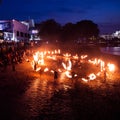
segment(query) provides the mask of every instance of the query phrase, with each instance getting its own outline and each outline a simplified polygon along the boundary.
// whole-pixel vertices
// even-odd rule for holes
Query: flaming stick
[[[96,79],[96,75],[93,73],[88,76],[89,78],[89,80],[93,80]]]
[[[62,63],[63,66],[66,71],[65,72],[66,76],[70,78],[72,78],[72,75],[70,75],[70,71],[72,66],[72,63],[69,59],[68,63],[68,67],[65,63]]]
[[[113,72],[111,71],[115,71],[115,65],[110,63],[107,64],[109,71]]]

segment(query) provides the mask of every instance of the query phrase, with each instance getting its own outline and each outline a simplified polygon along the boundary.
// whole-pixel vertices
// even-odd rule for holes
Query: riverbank
[[[80,79],[75,80],[71,85],[71,79],[65,78],[65,80],[69,80],[67,84],[63,79],[63,83],[59,83],[55,84],[48,79],[45,79],[43,75],[41,77],[39,71],[38,73],[33,70],[31,66],[31,59],[29,62],[24,60],[22,63],[16,65],[16,71],[12,71],[11,65],[10,67],[9,65],[6,71],[0,73],[0,97],[1,95],[0,104],[0,112],[1,114],[0,119],[5,120],[67,120],[65,119],[74,120],[90,120],[88,119],[96,120],[107,119],[111,120],[115,120],[119,116],[120,102],[120,77],[117,78],[117,82],[113,80],[111,81],[107,80],[103,82],[99,79],[88,82],[81,81]],[[76,53],[80,55],[87,54],[91,57],[99,57],[107,61],[111,61],[113,63],[119,64],[119,60],[120,60],[119,56],[115,56],[101,53],[98,47],[94,47],[76,46],[52,46],[46,45],[34,49],[34,51],[43,50],[48,50],[61,49],[61,53],[71,52],[74,56]]]

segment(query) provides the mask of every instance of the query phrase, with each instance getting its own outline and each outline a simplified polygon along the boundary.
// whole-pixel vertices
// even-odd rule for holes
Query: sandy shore
[[[41,117],[46,118],[50,120],[53,120],[54,117],[58,118],[58,119],[55,120],[67,120],[65,119],[74,120],[87,120],[91,119],[96,120],[100,120],[105,119],[114,120],[119,116],[120,102],[120,77],[118,77],[116,82],[112,81],[109,81],[103,82],[99,80],[95,80],[88,83],[81,82],[79,79],[73,84],[73,88],[67,90],[63,90],[57,91],[56,92],[51,98],[47,100],[47,106],[42,108],[37,108],[42,111],[40,111],[39,116],[33,116],[37,119]],[[5,104],[12,106],[13,103],[9,101],[9,102],[5,99],[12,99],[14,102],[14,98],[17,99],[17,103],[19,101],[19,97],[20,97],[25,93],[27,89],[29,89],[31,83],[36,80],[33,78],[38,78],[39,74],[32,70],[31,63],[24,60],[22,63],[16,65],[16,71],[12,71],[12,67],[8,66],[7,70],[3,72],[0,72],[0,96],[3,98],[0,100],[0,104],[3,108],[0,109],[0,112],[5,112],[2,116],[6,115],[6,111],[7,111],[9,116],[5,116],[11,120],[13,120],[8,117],[10,116],[15,116],[16,120],[22,118],[24,118],[24,115],[22,116],[18,114],[15,115],[15,112],[5,110],[8,108],[14,110],[15,109],[8,106],[5,109]],[[77,53],[80,54],[88,54],[92,57],[99,57],[107,61],[110,61],[118,66],[120,65],[119,63],[120,57],[112,55],[104,54],[99,51],[99,48],[91,47],[89,49],[85,47],[75,46],[71,47],[67,46],[61,46],[63,47],[58,46],[54,46],[50,45],[52,46],[44,46],[44,50],[45,49],[53,49],[60,48],[62,52],[70,52],[73,54]],[[35,51],[40,49],[38,48],[35,48],[34,51]],[[20,112],[24,111],[21,107]],[[28,118],[28,114],[24,113]],[[27,109],[29,112],[29,106]],[[43,47],[40,48],[42,51]],[[40,100],[37,104],[39,105]],[[23,103],[24,105],[24,101],[22,101]],[[61,119],[59,119],[60,115]],[[26,120],[30,120],[32,119],[28,119]],[[38,89],[41,90],[41,88]],[[38,97],[41,98],[41,96]],[[37,101],[37,99],[34,100]]]
[[[22,86],[26,85],[31,82],[31,80],[35,78],[37,75],[38,77],[38,73],[37,73],[33,70],[31,65],[31,61],[27,62],[26,60],[23,60],[23,62],[19,64],[16,64],[16,71],[12,71],[12,67],[10,64],[7,68],[6,71],[1,72],[0,70],[0,87],[11,86],[17,86],[14,84],[19,84],[19,89]],[[91,46],[93,47],[89,46],[90,47],[82,46],[74,46],[70,47],[72,46],[63,45],[59,46],[53,45],[43,45],[45,46],[36,47],[38,48],[33,48],[32,51],[35,51],[33,52],[40,50],[50,50],[61,49],[61,52],[64,53],[69,52],[73,54],[74,56],[76,53],[80,55],[84,54],[88,54],[91,57],[95,57],[103,59],[105,61],[115,64],[117,69],[117,76],[119,76],[120,66],[120,56],[107,54],[103,53],[101,53],[99,48],[97,47]],[[3,69],[1,68],[0,68],[1,71]],[[120,77],[116,78],[119,79],[119,78]]]

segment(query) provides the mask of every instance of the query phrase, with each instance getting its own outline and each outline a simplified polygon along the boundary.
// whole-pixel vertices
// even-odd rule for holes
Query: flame
[[[54,73],[54,71],[52,69],[50,72]]]
[[[40,52],[38,51],[33,54],[33,61],[31,63],[33,68],[36,67],[35,71],[37,72],[37,71],[41,70],[41,65],[44,65],[45,64],[45,60],[49,59],[50,61],[51,59],[53,63],[55,60],[55,63],[50,65],[51,62],[47,62],[47,66],[56,65],[54,64],[61,65],[59,64],[62,60],[62,66],[64,70],[61,70],[61,68],[56,68],[59,73],[60,71],[62,78],[66,76],[69,78],[72,78],[73,76],[72,71],[71,73],[72,67],[73,66],[74,68],[74,65],[78,64],[78,68],[80,63],[85,62],[86,64],[84,65],[91,64],[93,65],[91,66],[96,68],[92,70],[96,70],[96,73],[92,73],[87,76],[84,78],[81,79],[86,82],[87,82],[91,80],[95,80],[98,76],[103,75],[103,73],[105,70],[108,74],[108,72],[112,72],[115,71],[115,65],[111,63],[107,63],[102,60],[98,58],[88,59],[90,60],[86,59],[89,56],[87,55],[82,55],[80,56],[80,60],[78,63],[79,58],[78,54],[76,54],[73,56],[72,57],[70,53],[63,54],[63,56],[56,56],[61,53],[60,49],[56,49],[52,51],[42,51]],[[46,72],[48,71],[54,73],[54,71],[49,69],[50,68],[46,68],[42,71]],[[76,73],[75,72],[74,77],[79,77],[79,75],[80,74]],[[85,64],[83,64],[79,67],[83,67],[81,66]],[[54,67],[56,66],[51,66]],[[58,59],[58,63],[57,61]]]
[[[93,80],[96,79],[96,75],[93,73],[92,73],[88,76],[89,78],[89,80]]]
[[[38,57],[39,59],[38,54],[40,53],[37,52],[33,55],[34,61],[38,62]]]
[[[88,55],[83,55],[82,54],[81,59],[84,59],[88,57]]]
[[[88,79],[82,78],[83,81],[88,82]]]
[[[59,48],[58,50],[58,54],[62,53],[61,52]]]
[[[115,71],[115,65],[110,63],[107,64],[109,71],[113,72],[111,71]]]
[[[62,72],[61,69],[58,69],[58,72]]]
[[[68,60],[68,67],[67,64],[66,65],[63,61],[62,64],[63,66],[66,71],[65,70],[65,74],[68,78],[72,78],[72,75],[70,73],[71,67],[72,69],[72,64],[71,60]]]
[[[47,68],[45,68],[44,71],[45,72],[49,71],[49,69]]]
[[[71,60],[68,60],[68,67],[63,61],[62,64],[65,70],[71,70],[72,66],[72,64]]]
[[[38,67],[36,70],[36,72],[42,69],[40,68],[42,67]]]
[[[95,58],[94,60],[88,60],[88,62],[94,65],[99,66],[100,66],[100,71],[102,72],[105,68],[105,62],[103,60]]]
[[[69,71],[66,71],[65,73],[68,78],[72,78],[72,76]]]
[[[74,56],[72,57],[77,60],[79,58],[77,54]]]

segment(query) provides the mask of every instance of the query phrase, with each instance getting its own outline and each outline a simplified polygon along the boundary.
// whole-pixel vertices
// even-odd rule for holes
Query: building
[[[13,41],[17,42],[22,41],[28,41],[29,39],[29,35],[30,37],[29,32],[29,26],[22,23],[22,22],[12,19],[14,20],[0,20],[0,31],[2,32],[0,32],[2,36],[0,38],[1,41]]]
[[[113,33],[113,36],[120,39],[120,31],[115,31],[117,32]]]
[[[36,29],[35,24],[33,19],[31,19],[27,21],[22,21],[22,23],[28,26],[29,36],[30,34],[29,39],[31,41],[35,40],[34,41],[40,40],[39,34],[38,36],[39,31]]]

